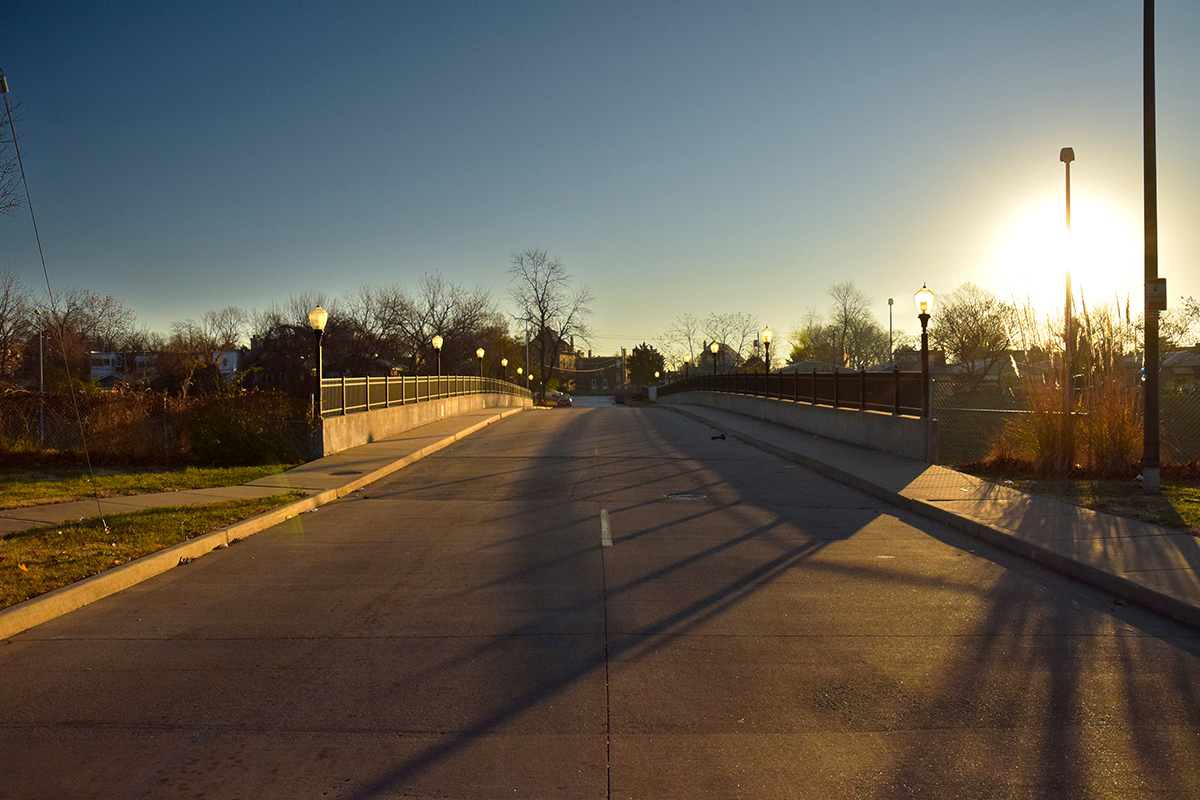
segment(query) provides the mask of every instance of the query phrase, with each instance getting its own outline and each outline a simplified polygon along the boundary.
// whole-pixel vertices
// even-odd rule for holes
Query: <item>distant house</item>
[[[1162,359],[1161,382],[1164,387],[1182,388],[1200,382],[1200,344],[1196,347],[1171,352]]]
[[[89,353],[90,378],[104,388],[110,389],[121,384],[132,384],[146,379],[153,373],[158,360],[158,352],[138,353],[122,353],[93,351]]]
[[[586,356],[579,355],[575,360],[575,369],[573,376],[576,393],[588,395],[613,395],[626,382],[623,367],[623,358],[619,355],[593,357],[590,350]]]
[[[805,360],[792,363],[780,368],[779,372],[809,372],[816,371],[820,373],[835,371],[833,366],[825,363],[809,360]]]
[[[241,349],[218,352],[214,354],[214,360],[223,380],[235,379],[243,368],[247,353]]]
[[[894,352],[894,362],[900,371],[921,371],[921,351],[914,348],[900,348]],[[942,371],[946,369],[946,355],[944,350],[936,349],[929,349],[929,365],[931,370]]]

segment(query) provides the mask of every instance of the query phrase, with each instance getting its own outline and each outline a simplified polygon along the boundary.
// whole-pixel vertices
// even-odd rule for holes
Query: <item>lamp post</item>
[[[435,350],[437,363],[437,375],[440,379],[441,375],[440,362],[440,353],[444,342],[443,337],[439,335],[436,335],[432,338],[431,343]]]
[[[481,379],[483,376],[483,368],[482,363],[485,353],[484,349],[481,347],[476,350],[476,354],[479,364],[479,375]]]
[[[42,337],[47,328],[42,323],[42,308],[36,308],[37,320],[37,441],[42,447],[46,446],[46,357],[43,353],[42,344]]]
[[[922,417],[927,419],[930,415],[929,378],[929,356],[927,327],[935,301],[935,295],[923,284],[922,289],[915,293],[914,300],[921,326],[921,361],[922,383]]]
[[[659,381],[660,375],[660,371],[656,370],[654,374],[655,381],[655,385],[657,386]]]
[[[319,305],[310,311],[308,317],[309,323],[314,333],[316,362],[316,383],[313,404],[313,413],[314,419],[321,417],[322,409],[322,380],[323,374],[322,351],[322,343],[323,333],[328,317],[327,312]]]
[[[888,298],[889,312],[889,361],[894,362],[893,328],[893,312],[894,298]]]
[[[1074,354],[1072,281],[1070,259],[1069,238],[1071,229],[1070,164],[1074,159],[1073,148],[1067,147],[1060,150],[1060,160],[1065,166],[1065,218],[1068,247],[1065,253],[1067,260],[1065,272],[1064,333],[1064,350],[1063,363],[1064,375],[1062,391],[1063,395],[1064,445],[1071,441],[1071,413],[1073,406],[1073,358]]]
[[[517,367],[518,384],[520,383],[523,372],[523,368],[521,367]]]
[[[761,332],[760,336],[765,348],[765,372],[769,374],[771,367],[770,352],[770,348],[773,332],[769,327],[765,327]]]
[[[506,357],[501,359],[502,372],[502,376],[505,381],[507,381],[507,372],[508,360]]]
[[[717,374],[717,354],[719,350],[719,345],[714,341],[708,346],[713,359],[713,370],[714,378]]]

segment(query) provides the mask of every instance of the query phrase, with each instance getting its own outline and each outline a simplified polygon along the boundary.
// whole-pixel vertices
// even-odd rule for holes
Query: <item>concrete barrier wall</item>
[[[316,438],[314,458],[330,455],[363,444],[391,437],[422,425],[463,413],[490,408],[532,407],[532,399],[502,394],[471,394],[344,415],[323,418]]]
[[[692,391],[662,396],[656,401],[661,404],[691,404],[711,407],[755,418],[833,439],[932,463],[936,455],[936,421],[899,416],[881,412],[834,408],[761,397],[715,392]]]

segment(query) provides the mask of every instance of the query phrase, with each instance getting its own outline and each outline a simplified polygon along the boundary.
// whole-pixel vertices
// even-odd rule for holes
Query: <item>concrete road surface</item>
[[[486,429],[354,495],[0,644],[0,796],[7,798],[823,798],[1200,798],[1200,637],[1196,631],[1112,602],[1111,598],[731,439],[666,409],[608,406],[522,413]]]

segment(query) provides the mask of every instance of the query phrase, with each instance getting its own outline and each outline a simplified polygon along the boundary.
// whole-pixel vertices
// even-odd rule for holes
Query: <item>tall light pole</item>
[[[1143,362],[1145,375],[1142,474],[1142,489],[1156,493],[1160,491],[1159,323],[1158,312],[1166,308],[1166,282],[1158,278],[1156,159],[1155,51],[1154,24],[1154,0],[1144,0],[1144,80],[1143,97],[1144,149],[1145,333]]]
[[[314,333],[316,361],[316,384],[313,403],[313,413],[314,419],[322,417],[322,379],[323,375],[322,344],[323,333],[327,320],[327,313],[319,304],[308,315],[309,323]]]
[[[770,347],[773,333],[769,326],[763,329],[760,335],[765,347],[765,372],[769,374],[771,368]]]
[[[502,373],[503,380],[507,381],[507,372],[508,360],[506,357],[501,359]]]
[[[713,359],[713,370],[714,378],[717,374],[717,354],[719,351],[719,345],[714,341],[708,346]]]
[[[40,446],[44,447],[45,439],[45,420],[44,410],[45,406],[44,387],[44,349],[43,345],[44,327],[41,309],[35,309],[38,318],[39,336],[39,436]]]
[[[436,335],[432,338],[431,343],[436,352],[437,370],[437,375],[440,380],[441,375],[440,360],[440,354],[444,342],[443,337],[439,335]]]
[[[922,383],[922,417],[927,419],[930,415],[929,367],[929,355],[927,327],[935,301],[935,295],[923,284],[923,288],[914,294],[914,302],[921,325],[921,361]]]
[[[1067,246],[1065,252],[1067,259],[1065,274],[1064,332],[1064,351],[1063,362],[1064,376],[1062,392],[1063,418],[1063,440],[1060,452],[1065,462],[1063,467],[1069,471],[1073,458],[1073,437],[1072,412],[1074,404],[1074,369],[1073,302],[1070,254],[1071,210],[1070,187],[1070,165],[1074,158],[1073,148],[1067,147],[1060,150],[1060,160],[1065,166],[1065,198]]]
[[[477,357],[479,364],[479,377],[482,378],[483,376],[483,366],[482,364],[485,353],[484,349],[481,347],[476,350]]]
[[[894,363],[893,327],[893,312],[894,298],[888,298],[889,312],[889,361]]]

